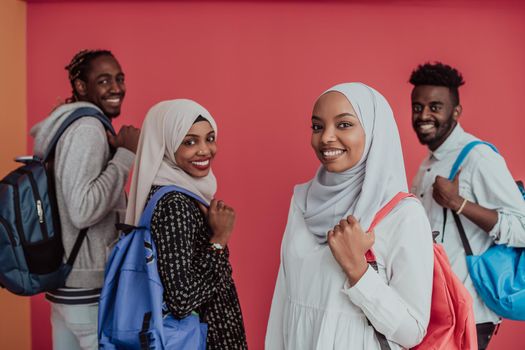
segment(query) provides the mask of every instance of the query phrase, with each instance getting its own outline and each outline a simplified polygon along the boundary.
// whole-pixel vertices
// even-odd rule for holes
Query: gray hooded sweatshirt
[[[90,228],[77,256],[71,273],[66,280],[66,287],[83,288],[102,288],[105,265],[113,244],[117,239],[116,223],[125,221],[126,199],[124,189],[135,154],[124,148],[118,148],[115,154],[111,156],[107,135],[102,123],[96,119],[87,117],[76,120],[62,135],[56,147],[54,168],[57,200],[61,223],[62,237],[65,253],[64,262],[68,257],[81,228]],[[54,110],[49,117],[34,126],[29,133],[34,137],[34,154],[41,157],[61,124],[74,109],[81,107],[93,107],[98,109],[95,105],[85,102],[77,102],[63,105]]]

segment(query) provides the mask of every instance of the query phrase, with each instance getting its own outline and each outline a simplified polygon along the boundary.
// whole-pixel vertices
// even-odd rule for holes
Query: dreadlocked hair
[[[68,72],[68,76],[72,90],[72,96],[66,99],[66,103],[74,102],[78,100],[78,96],[74,84],[75,80],[78,79],[85,81],[87,81],[87,74],[89,71],[91,62],[95,59],[101,56],[110,56],[114,58],[114,56],[111,51],[107,50],[90,50],[86,49],[80,51],[74,56],[69,64],[65,68]]]
[[[458,70],[448,65],[436,61],[434,64],[426,63],[417,67],[411,74],[409,82],[416,87],[422,85],[441,86],[449,88],[451,94],[453,105],[459,105],[459,93],[458,88],[466,83],[465,82],[461,74]]]

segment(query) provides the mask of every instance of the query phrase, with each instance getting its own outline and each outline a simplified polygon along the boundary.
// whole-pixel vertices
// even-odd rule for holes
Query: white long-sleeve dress
[[[416,199],[405,199],[375,227],[376,240],[373,248],[378,264],[378,274],[371,266],[354,286],[349,286],[346,276],[334,258],[327,244],[319,244],[313,234],[309,232],[299,208],[292,202],[281,249],[281,262],[273,298],[265,342],[265,350],[296,350],[381,349],[371,324],[388,339],[392,350],[413,347],[423,339],[429,321],[433,273],[433,252],[430,226],[422,205]]]

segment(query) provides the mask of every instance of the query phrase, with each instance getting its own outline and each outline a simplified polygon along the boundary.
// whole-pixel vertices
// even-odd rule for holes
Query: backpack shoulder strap
[[[403,199],[411,197],[415,197],[414,195],[410,193],[400,192],[399,193],[395,195],[392,199],[377,212],[368,230],[369,231],[374,229],[376,225],[394,209]]]
[[[173,185],[171,186],[164,186],[155,192],[148,202],[142,214],[140,219],[139,226],[148,229],[150,228],[151,220],[155,208],[159,200],[166,194],[174,191],[183,193],[195,199],[206,206],[208,206],[207,202],[203,199],[197,195],[183,188]]]
[[[373,230],[377,224],[391,212],[404,198],[415,197],[412,193],[399,192],[385,205],[377,212],[368,230],[369,231]],[[373,328],[378,341],[380,345],[380,350],[391,350],[390,346],[386,337],[375,328],[371,324],[369,320],[369,323]],[[368,250],[365,255],[368,263],[377,271],[377,266],[376,259],[375,255],[372,250]]]
[[[55,134],[48,147],[43,157],[43,161],[47,161],[53,153],[57,143],[60,138],[66,129],[74,122],[79,119],[83,117],[93,117],[99,120],[103,124],[104,128],[110,132],[114,135],[116,134],[114,129],[108,117],[107,117],[97,109],[92,107],[82,107],[73,111],[62,123],[58,130]]]
[[[403,199],[411,197],[416,198],[412,193],[399,192],[385,205],[377,212],[368,230],[368,232],[374,229],[378,223],[388,215]],[[366,254],[367,261],[370,263],[374,262],[375,264],[376,259],[374,253],[370,249]]]
[[[472,141],[465,145],[458,156],[452,167],[450,174],[448,178],[451,182],[453,180],[461,165],[465,159],[466,157],[473,148],[478,145],[484,144],[488,146],[494,150],[495,152],[499,154],[499,152],[495,146],[490,143],[484,141],[478,140],[474,141]]]
[[[109,119],[102,113],[98,109],[90,107],[82,107],[75,110],[64,120],[51,141],[42,159],[44,162],[48,161],[54,152],[57,143],[64,132],[70,125],[78,119],[84,117],[93,117],[98,119],[103,125],[105,129],[109,131],[114,135],[116,135],[114,129]],[[66,265],[73,266],[81,246],[87,234],[89,228],[82,228],[79,232],[69,256],[66,262]]]
[[[475,140],[468,143],[464,147],[459,154],[454,163],[451,170],[448,180],[452,182],[454,178],[459,170],[460,167],[466,157],[472,149],[478,145],[482,145],[483,144],[488,146],[492,149],[499,154],[499,152],[495,146],[490,143],[483,141],[479,140]],[[459,217],[453,210],[452,213],[460,235],[461,241],[467,255],[472,255],[472,250],[471,248],[463,226]],[[445,232],[446,225],[447,219],[447,208],[443,207],[443,221],[442,238],[442,242]]]

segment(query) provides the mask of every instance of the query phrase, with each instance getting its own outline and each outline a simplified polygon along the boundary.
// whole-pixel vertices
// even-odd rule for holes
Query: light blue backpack
[[[525,320],[525,248],[516,248],[495,244],[481,255],[473,255],[469,242],[459,216],[452,211],[466,254],[467,265],[471,279],[478,293],[486,305],[498,315],[505,318],[515,320]],[[498,153],[496,147],[489,143],[482,141],[472,141],[465,146],[454,163],[449,178],[450,182],[454,178],[466,156],[475,146],[485,144]],[[518,181],[518,186],[525,199],[522,183]],[[446,222],[446,209],[444,209],[445,220]]]
[[[163,287],[157,269],[157,252],[151,236],[150,225],[153,212],[158,201],[168,192],[177,191],[188,195],[202,203],[207,205],[202,199],[194,194],[176,186],[166,186],[159,189],[149,201],[141,217],[139,225],[131,233],[122,237],[113,250],[106,267],[104,285],[100,297],[98,338],[100,349],[153,350],[175,349],[180,350],[206,350],[207,325],[199,322],[199,315],[193,314],[178,321],[168,310],[163,300]]]

